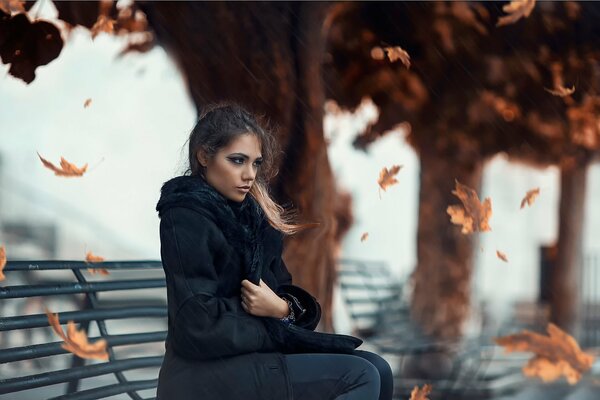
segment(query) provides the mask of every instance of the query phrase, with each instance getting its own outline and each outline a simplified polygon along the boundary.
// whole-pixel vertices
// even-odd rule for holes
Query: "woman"
[[[184,176],[174,178],[163,185],[157,208],[160,218],[161,255],[166,277],[168,302],[168,333],[165,357],[159,375],[158,398],[162,400],[227,400],[358,399],[363,400],[392,399],[392,375],[389,365],[379,355],[354,349],[363,342],[350,336],[314,332],[321,315],[320,305],[309,293],[292,284],[292,279],[281,257],[283,236],[298,231],[301,226],[291,224],[281,208],[269,197],[266,184],[272,172],[274,141],[270,133],[259,124],[253,115],[237,105],[224,104],[209,107],[198,121],[189,138],[189,169]]]

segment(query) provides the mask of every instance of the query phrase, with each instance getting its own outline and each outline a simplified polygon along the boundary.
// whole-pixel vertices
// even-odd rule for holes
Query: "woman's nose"
[[[252,165],[248,165],[247,167],[243,169],[242,178],[245,180],[254,180],[254,179],[256,175],[256,171]]]

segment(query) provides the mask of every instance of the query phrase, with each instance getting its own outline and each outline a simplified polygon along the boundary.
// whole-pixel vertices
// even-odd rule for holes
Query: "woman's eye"
[[[256,167],[257,167],[261,166],[262,162],[263,161],[257,161],[254,163]]]
[[[231,161],[236,164],[241,164],[239,165],[243,164],[244,160],[241,158],[230,158]]]

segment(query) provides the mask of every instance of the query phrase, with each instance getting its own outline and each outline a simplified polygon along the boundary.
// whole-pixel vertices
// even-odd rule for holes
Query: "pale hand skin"
[[[256,285],[246,279],[242,281],[241,295],[242,299],[242,308],[251,315],[267,317],[284,318],[289,314],[289,308],[287,302],[281,298],[271,290],[267,284],[260,280],[259,285]]]

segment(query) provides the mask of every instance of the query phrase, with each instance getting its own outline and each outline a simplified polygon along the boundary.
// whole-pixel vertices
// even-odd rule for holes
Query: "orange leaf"
[[[91,359],[108,360],[109,357],[106,348],[107,343],[105,339],[98,340],[93,343],[89,343],[86,333],[82,330],[77,330],[74,321],[68,321],[67,326],[67,333],[66,336],[60,324],[58,314],[52,313],[46,308],[45,311],[50,325],[57,335],[58,335],[62,338],[64,342],[61,347],[70,352],[82,358]]]
[[[528,17],[533,10],[535,6],[535,0],[513,0],[508,4],[504,5],[502,10],[510,15],[500,17],[496,25],[497,26],[503,26],[515,23],[522,18]]]
[[[381,189],[385,191],[389,187],[399,182],[394,178],[398,173],[402,167],[402,165],[394,165],[388,170],[385,166],[381,171],[378,179],[378,183]]]
[[[460,199],[463,205],[454,205],[448,206],[447,211],[451,218],[451,222],[457,225],[462,225],[462,234],[469,234],[478,231],[482,232],[491,231],[489,223],[492,213],[491,198],[486,198],[482,204],[475,190],[456,181],[456,188],[452,193]]]
[[[384,47],[390,61],[390,62],[394,62],[399,60],[408,68],[410,68],[410,56],[405,50],[398,46],[392,47]]]
[[[106,15],[99,15],[97,20],[95,24],[91,27],[92,39],[94,39],[99,33],[104,32],[110,34],[114,32],[114,28],[115,20]]]
[[[411,394],[410,400],[429,400],[427,396],[430,394],[432,390],[432,386],[428,384],[424,384],[422,388],[415,386],[412,391]]]
[[[104,258],[103,257],[94,255],[91,251],[87,251],[86,257],[85,261],[88,263],[92,263],[103,262]],[[110,273],[107,269],[103,268],[88,268],[88,271],[93,274],[99,273],[100,274],[105,275],[109,275]]]
[[[524,198],[522,199],[520,207],[522,209],[524,208],[526,204],[530,206],[533,204],[536,198],[539,194],[540,192],[540,188],[534,188],[536,189],[529,190],[526,194]]]
[[[25,1],[17,0],[0,0],[0,10],[10,15],[14,13],[20,13],[25,12],[25,10],[24,5]]]
[[[84,104],[84,108],[88,108],[92,101],[92,100],[93,99],[89,98],[85,100]]]
[[[60,168],[56,166],[42,157],[37,153],[44,166],[54,172],[56,176],[72,177],[81,176],[87,171],[87,162],[83,167],[79,168],[65,160],[63,157],[61,157]]]
[[[564,332],[551,322],[547,327],[548,337],[525,329],[520,333],[494,339],[497,344],[504,347],[506,352],[531,352],[535,354],[522,369],[525,376],[532,377],[536,376],[547,382],[555,380],[564,375],[571,386],[580,380],[582,373],[590,369],[594,361],[594,356],[583,352],[573,337]]]
[[[498,249],[496,252],[497,257],[501,260],[508,263],[508,259],[505,253],[501,252]]]
[[[363,242],[367,240],[369,235],[369,233],[368,232],[364,232],[361,236],[360,240],[362,241],[360,242]]]
[[[7,261],[6,258],[6,253],[5,248],[4,246],[0,246],[0,281],[3,281],[5,278],[5,274],[4,276],[3,270],[5,266]]]
[[[554,90],[545,88],[544,89],[548,92],[556,96],[563,97],[569,96],[575,92],[575,85],[571,88],[566,88],[562,86],[557,86]]]

